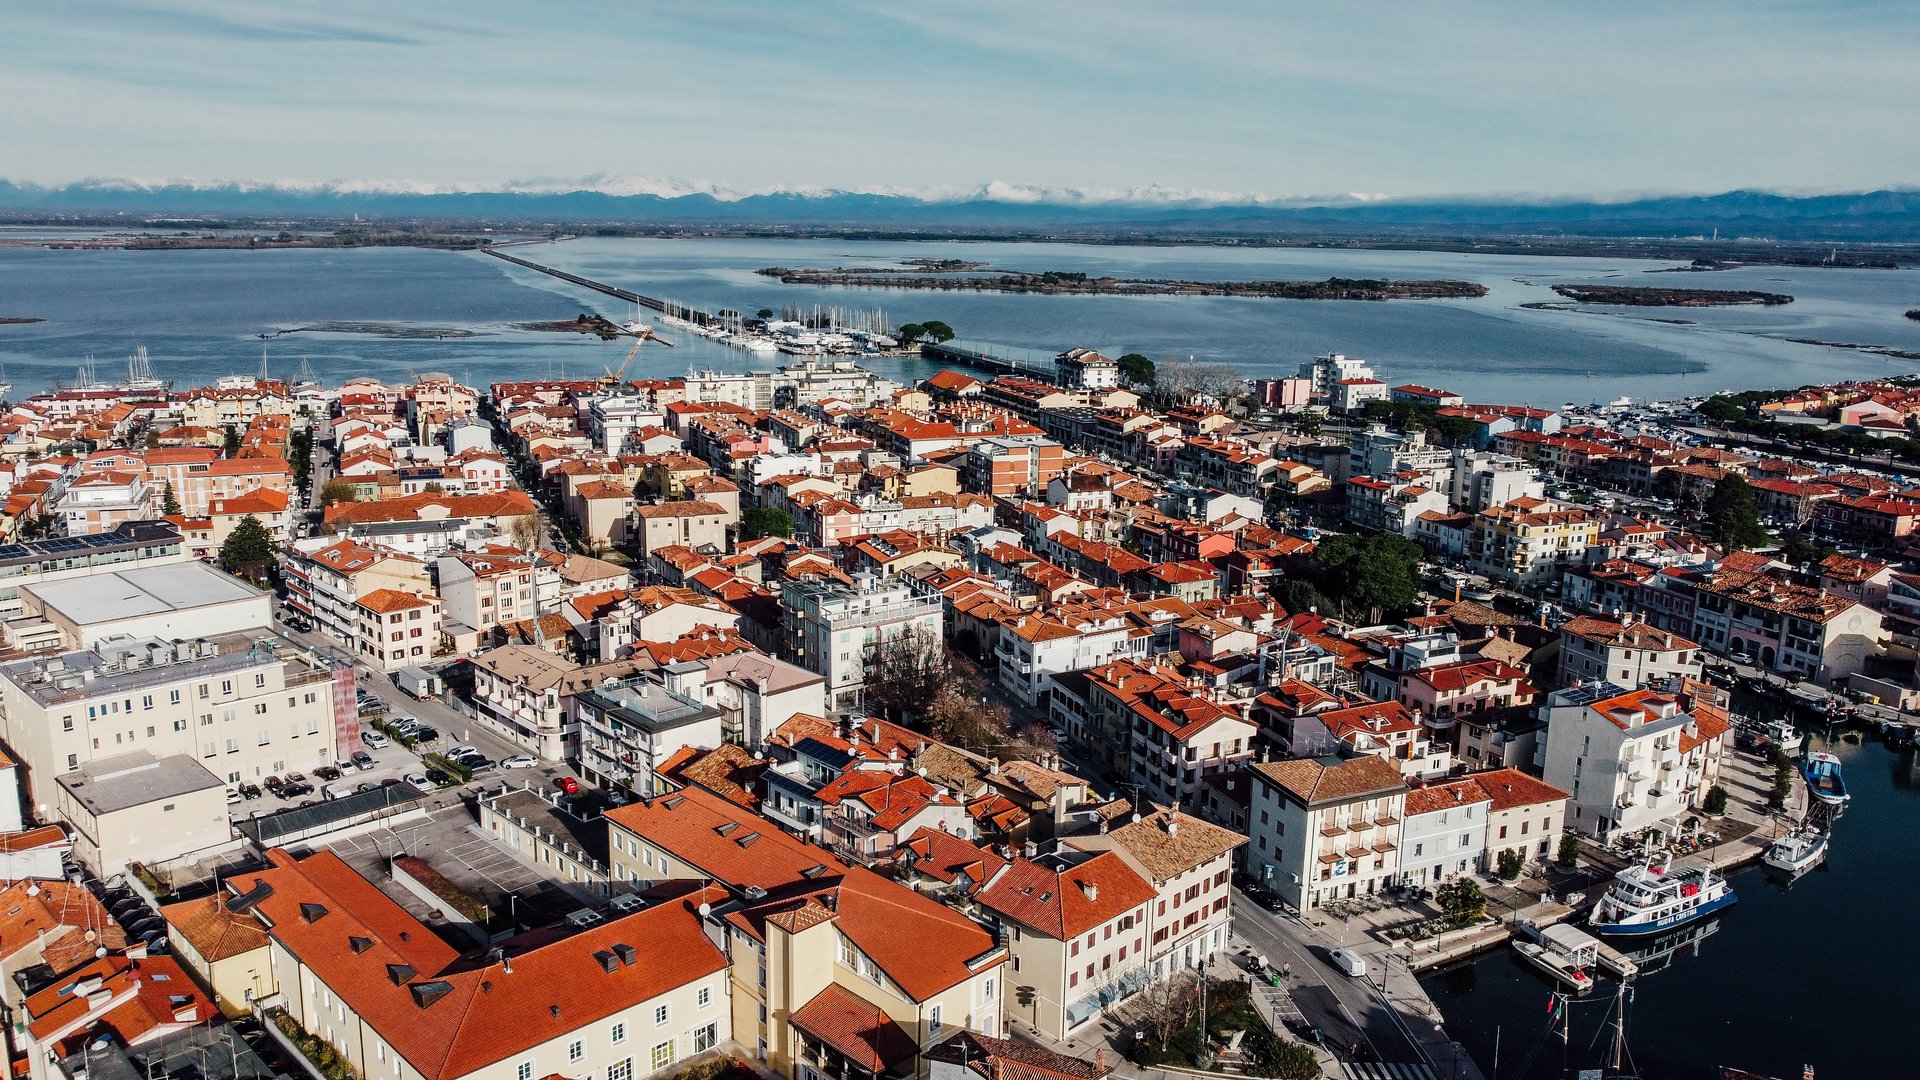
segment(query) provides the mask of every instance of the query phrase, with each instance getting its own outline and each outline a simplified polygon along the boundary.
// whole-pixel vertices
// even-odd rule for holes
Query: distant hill
[[[33,218],[111,216],[228,219],[379,219],[793,229],[828,229],[939,233],[1055,231],[1068,234],[1245,236],[1530,234],[1589,237],[1679,237],[1710,234],[1814,242],[1920,243],[1920,191],[1894,190],[1808,196],[1752,191],[1611,201],[1529,201],[1486,198],[1215,202],[1158,194],[1150,198],[1099,198],[1078,193],[994,186],[945,198],[835,191],[735,195],[702,191],[614,193],[597,190],[426,192],[338,186],[205,185],[93,182],[47,187],[0,182],[0,215]]]

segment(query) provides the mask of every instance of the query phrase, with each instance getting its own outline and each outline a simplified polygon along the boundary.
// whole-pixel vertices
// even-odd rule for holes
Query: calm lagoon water
[[[1920,364],[1787,341],[1794,337],[1920,350],[1920,325],[1901,314],[1920,303],[1920,272],[1762,268],[1699,274],[1648,274],[1662,263],[1419,252],[930,242],[584,239],[520,249],[519,254],[601,280],[712,310],[823,304],[886,312],[895,323],[942,318],[970,342],[1048,354],[1072,346],[1233,362],[1251,376],[1289,373],[1306,357],[1333,350],[1371,359],[1393,380],[1444,386],[1475,399],[1543,403],[1704,394],[1720,390],[1906,372]],[[629,343],[516,330],[514,323],[567,318],[584,309],[630,319],[618,302],[475,253],[412,250],[127,252],[0,250],[0,316],[38,316],[44,323],[0,327],[0,359],[21,394],[65,376],[89,353],[109,376],[136,344],[148,345],[157,373],[183,383],[259,368],[262,331],[332,323],[330,332],[285,335],[265,343],[271,371],[292,375],[304,359],[322,380],[436,370],[481,383],[507,377],[595,373],[624,354]],[[1170,297],[1056,297],[785,286],[752,271],[763,266],[882,266],[904,258],[964,258],[1009,268],[1201,279],[1369,277],[1469,279],[1490,288],[1482,299],[1385,303]],[[1782,308],[1530,310],[1519,305],[1558,300],[1549,287],[1567,281],[1779,290],[1799,298]],[[647,346],[630,372],[661,376],[694,367],[741,368],[769,362],[671,331],[678,348]],[[881,361],[873,366],[907,378],[930,370],[914,361]]]

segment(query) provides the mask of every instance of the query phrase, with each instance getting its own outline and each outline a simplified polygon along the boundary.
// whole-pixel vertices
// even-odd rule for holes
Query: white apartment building
[[[432,658],[439,649],[442,615],[440,598],[431,594],[382,589],[367,594],[357,601],[356,653],[377,670],[390,673],[411,665],[418,665]]]
[[[534,617],[538,613],[558,608],[563,590],[559,568],[550,562],[505,545],[490,544],[477,550],[449,552],[435,560],[435,574],[448,634],[459,642],[503,624]]]
[[[1484,870],[1491,797],[1470,778],[1408,790],[1404,800],[1404,813],[1400,841],[1401,883],[1419,886],[1435,886],[1457,876]]]
[[[1639,687],[1677,677],[1699,677],[1702,665],[1702,651],[1696,642],[1652,627],[1628,612],[1615,619],[1586,616],[1571,619],[1560,627],[1559,683],[1564,686],[1577,680],[1588,681],[1604,680],[1626,687]]]
[[[996,676],[999,685],[1025,706],[1045,708],[1052,675],[1088,670],[1118,659],[1144,656],[1150,639],[1147,635],[1135,635],[1132,621],[1116,611],[1103,616],[1058,618],[1035,614],[1023,615],[1002,622],[994,646],[999,661]]]
[[[851,585],[826,579],[805,579],[783,583],[783,602],[788,614],[782,651],[794,662],[825,677],[826,698],[829,708],[856,706],[862,698],[867,673],[877,651],[901,639],[938,648],[943,639],[943,602],[939,594],[897,577],[884,581],[865,575]]]
[[[178,643],[156,637],[103,642],[94,649],[16,661],[0,667],[0,700],[5,702],[4,739],[39,785],[97,759],[144,751],[157,758],[188,755],[231,785],[293,770],[308,770],[333,761],[338,751],[332,673],[291,642],[256,631]]]
[[[1254,841],[1247,857],[1248,872],[1288,903],[1303,912],[1332,900],[1372,894],[1397,881],[1401,872],[1401,827],[1408,789],[1402,772],[1386,760],[1371,756],[1344,758],[1328,756],[1256,764],[1247,772],[1250,779],[1249,830]]]
[[[1454,504],[1467,512],[1475,513],[1524,498],[1541,499],[1545,496],[1544,484],[1535,465],[1518,458],[1489,451],[1476,451],[1461,447],[1453,450],[1451,499]]]
[[[1671,821],[1698,804],[1718,778],[1722,748],[1731,726],[1723,707],[1646,689],[1628,690],[1609,682],[1583,683],[1551,694],[1542,712],[1545,719],[1544,782],[1571,793],[1572,815],[1567,824],[1577,832],[1605,838],[1617,830],[1634,830]]]

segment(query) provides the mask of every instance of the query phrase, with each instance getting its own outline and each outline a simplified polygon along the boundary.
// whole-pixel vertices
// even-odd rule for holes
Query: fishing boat
[[[1627,937],[1654,934],[1695,920],[1732,905],[1738,898],[1719,874],[1706,865],[1675,869],[1669,861],[1650,860],[1622,869],[1589,918],[1589,927],[1597,935]]]
[[[1590,991],[1595,983],[1587,968],[1591,958],[1585,964],[1539,941],[1516,938],[1512,942],[1513,947],[1522,959],[1554,979],[1579,993]]]
[[[1761,725],[1760,729],[1767,737],[1772,745],[1790,756],[1798,753],[1804,746],[1804,735],[1790,720],[1783,718],[1776,718]]]
[[[1803,684],[1791,684],[1785,688],[1786,699],[1792,704],[1818,715],[1824,715],[1833,708],[1832,698],[1825,691]]]
[[[1839,759],[1828,752],[1816,752],[1809,755],[1801,767],[1811,797],[1823,803],[1836,806],[1846,803],[1850,797],[1846,789]]]
[[[1798,828],[1775,840],[1768,848],[1762,858],[1763,866],[1787,875],[1796,876],[1813,868],[1823,861],[1827,854],[1828,838],[1826,833],[1812,828]]]

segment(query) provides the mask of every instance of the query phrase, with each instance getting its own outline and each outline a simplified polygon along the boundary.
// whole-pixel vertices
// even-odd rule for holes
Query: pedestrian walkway
[[[1344,1075],[1352,1080],[1439,1080],[1439,1076],[1428,1065],[1421,1063],[1383,1063],[1349,1062],[1342,1065]]]

